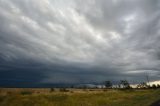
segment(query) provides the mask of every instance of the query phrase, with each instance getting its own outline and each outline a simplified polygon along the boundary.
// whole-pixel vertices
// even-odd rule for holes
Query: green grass
[[[98,91],[85,91],[81,90],[77,91],[72,90],[72,92],[65,92],[55,91],[51,93],[49,90],[44,92],[38,91],[42,93],[35,93],[35,91],[29,94],[28,93],[29,92],[31,92],[31,91],[26,91],[25,89],[25,93],[24,95],[22,91],[12,91],[12,93],[8,93],[10,94],[4,92],[0,94],[0,106],[148,106],[157,100],[159,100],[160,98],[160,90],[136,90],[126,91],[114,90],[102,91],[104,90]]]

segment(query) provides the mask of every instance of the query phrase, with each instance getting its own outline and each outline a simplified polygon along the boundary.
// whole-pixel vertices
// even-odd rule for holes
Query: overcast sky
[[[0,85],[7,84],[15,84],[20,82],[24,84],[33,83],[80,83],[99,82],[107,80],[111,80],[116,81],[122,79],[126,79],[130,81],[141,81],[145,80],[145,75],[149,74],[151,80],[160,80],[160,4],[160,0],[0,0]]]

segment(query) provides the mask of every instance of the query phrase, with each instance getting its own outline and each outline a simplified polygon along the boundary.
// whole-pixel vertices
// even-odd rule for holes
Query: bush
[[[50,92],[54,92],[56,90],[54,88],[50,88]]]
[[[12,92],[8,91],[7,94],[9,95],[14,94]]]
[[[108,89],[103,89],[104,92],[109,91]]]
[[[70,91],[65,88],[60,88],[59,91],[62,92],[68,92]]]
[[[23,91],[22,90],[21,95],[31,95],[33,93],[30,91]]]
[[[6,96],[0,96],[0,102],[3,102],[4,101]]]

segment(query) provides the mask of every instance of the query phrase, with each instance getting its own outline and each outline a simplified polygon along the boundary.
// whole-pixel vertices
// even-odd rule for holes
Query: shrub
[[[24,95],[31,95],[33,93],[30,91],[21,91],[21,94]]]
[[[50,92],[54,92],[56,90],[54,88],[50,88]]]
[[[65,88],[60,88],[59,91],[62,92],[68,92],[70,91]]]
[[[9,91],[8,90],[7,94],[10,95],[13,93]]]
[[[0,102],[3,102],[4,101],[6,96],[0,96]]]

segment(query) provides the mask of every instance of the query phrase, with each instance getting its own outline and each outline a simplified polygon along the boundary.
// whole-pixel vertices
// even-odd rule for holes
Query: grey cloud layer
[[[27,74],[22,76],[26,78],[31,74],[35,73],[40,76],[39,78],[39,82],[48,82],[53,83],[72,82],[70,83],[93,81],[102,81],[107,79],[114,80],[125,78],[132,80],[137,79],[143,79],[144,73],[150,73],[153,80],[159,80],[160,60],[160,42],[159,44],[160,36],[160,2],[157,0],[103,0],[89,0],[85,1],[79,0],[69,0],[71,1],[63,0],[0,0],[0,56],[1,62],[0,73],[5,74],[6,77],[1,78],[1,81],[5,79],[9,79],[9,70],[15,73],[21,73],[25,72]],[[19,78],[12,76],[13,79],[21,80],[23,78],[19,77]],[[28,79],[35,79],[32,77],[28,77]]]

